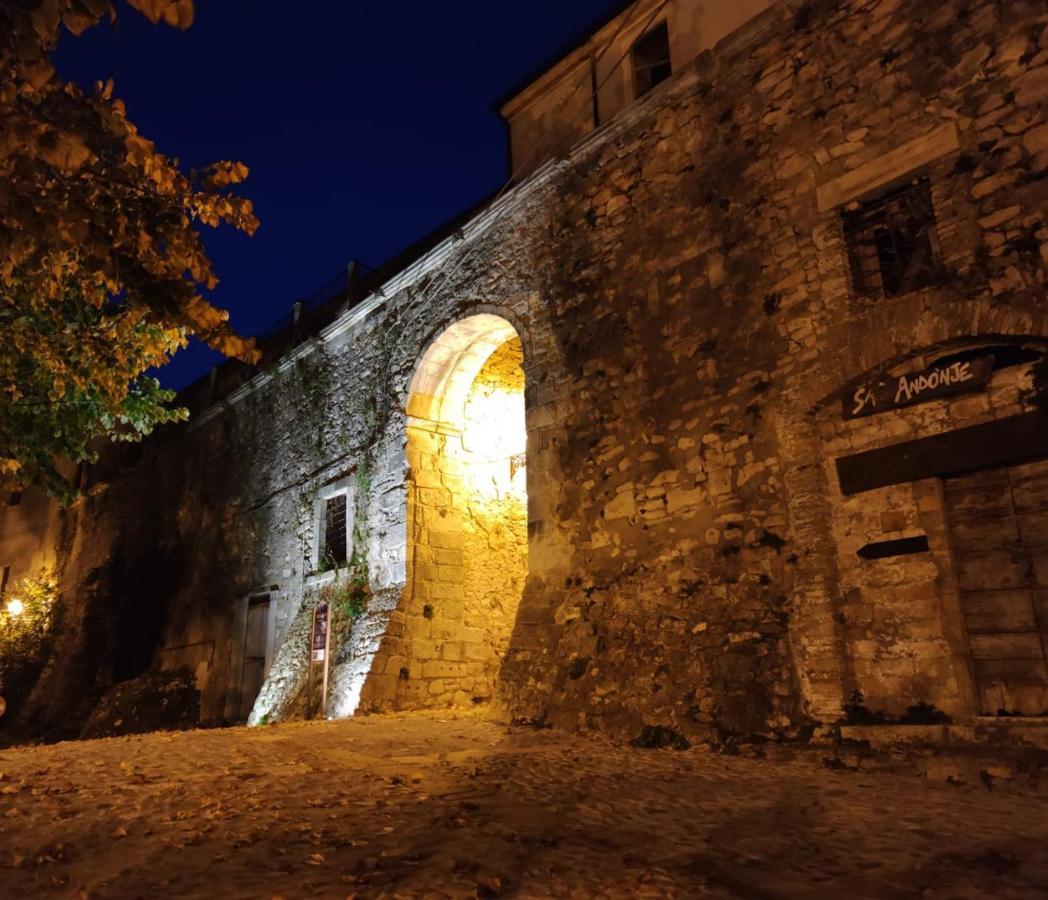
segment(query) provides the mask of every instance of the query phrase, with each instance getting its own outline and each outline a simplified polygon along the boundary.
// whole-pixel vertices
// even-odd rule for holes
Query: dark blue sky
[[[618,3],[614,0],[534,0],[522,5],[483,0],[451,2],[361,3],[345,0],[199,0],[195,25],[185,33],[153,26],[124,6],[117,28],[99,27],[78,38],[64,37],[57,61],[64,76],[86,84],[112,77],[133,121],[162,151],[192,166],[220,159],[239,159],[252,169],[243,193],[251,197],[263,225],[252,239],[226,229],[204,233],[221,285],[213,296],[242,334],[260,333],[287,311],[295,299],[310,296],[355,258],[377,265],[498,187],[508,176],[504,126],[491,108],[493,101]],[[204,374],[216,356],[199,344],[181,353],[160,377],[176,389]]]

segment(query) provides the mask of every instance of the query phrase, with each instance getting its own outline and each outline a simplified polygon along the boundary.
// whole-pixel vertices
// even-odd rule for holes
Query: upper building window
[[[668,29],[665,21],[650,30],[635,42],[631,51],[631,56],[634,75],[634,96],[639,98],[672,75]]]
[[[870,297],[892,297],[927,286],[937,275],[935,220],[928,177],[921,177],[909,183],[882,194],[871,200],[857,203],[843,213],[845,235],[854,287],[857,293]]]

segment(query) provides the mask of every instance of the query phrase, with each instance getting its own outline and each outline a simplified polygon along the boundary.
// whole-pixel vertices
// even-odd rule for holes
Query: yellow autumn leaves
[[[63,28],[76,35],[117,13],[109,0],[39,0],[34,4],[0,4],[0,327],[9,338],[6,352],[0,347],[0,486],[29,478],[50,466],[46,455],[82,459],[87,442],[98,436],[123,437],[121,426],[146,431],[150,422],[172,417],[156,405],[164,392],[140,379],[149,367],[163,363],[192,333],[227,355],[253,362],[257,355],[253,343],[233,333],[226,314],[203,296],[219,283],[196,228],[229,225],[250,235],[259,226],[250,201],[230,191],[249,175],[244,163],[224,160],[197,171],[185,171],[136,130],[110,81],[87,93],[60,80],[48,61]],[[192,0],[127,0],[151,21],[185,29],[194,21]],[[91,413],[70,408],[75,401]]]

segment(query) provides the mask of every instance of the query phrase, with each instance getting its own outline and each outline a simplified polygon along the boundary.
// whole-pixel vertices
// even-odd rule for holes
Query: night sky
[[[492,109],[492,102],[619,3],[615,0],[530,0],[526,5],[472,0],[443,4],[413,0],[396,3],[361,3],[345,0],[199,0],[195,25],[185,33],[153,26],[125,6],[116,29],[98,27],[78,39],[65,35],[57,61],[63,76],[87,84],[112,77],[132,121],[165,152],[191,167],[220,159],[241,159],[252,171],[242,191],[253,200],[262,225],[252,239],[227,229],[203,232],[221,284],[211,299],[231,312],[233,327],[246,335],[263,331],[287,311],[294,300],[310,296],[356,258],[374,267],[502,185],[508,173],[504,125]],[[180,354],[159,375],[168,386],[180,388],[204,374],[218,355],[197,344]]]

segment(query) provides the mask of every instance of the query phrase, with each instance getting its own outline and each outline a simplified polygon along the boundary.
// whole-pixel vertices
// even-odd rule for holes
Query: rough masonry
[[[268,596],[270,658],[252,722],[303,713],[310,609],[324,583],[362,582],[367,607],[340,631],[332,677],[332,714],[490,702],[512,719],[669,742],[801,737],[856,710],[897,720],[915,707],[960,720],[1039,703],[1036,686],[980,660],[1025,658],[994,631],[994,610],[974,606],[974,590],[1037,590],[1032,567],[1013,585],[974,583],[1001,566],[971,554],[998,552],[991,526],[962,515],[980,485],[958,482],[974,441],[994,458],[974,465],[1027,486],[1016,496],[1047,497],[1045,464],[1019,440],[966,438],[968,428],[998,422],[1001,434],[1034,412],[1047,339],[1048,14],[1031,0],[948,0],[930,5],[887,0],[776,2],[524,181],[372,295],[180,427],[170,427],[132,455],[113,455],[89,473],[84,497],[62,515],[56,557],[66,612],[62,641],[21,712],[20,728],[57,735],[77,729],[103,691],[150,668],[194,672],[204,721],[240,718],[249,598]],[[918,287],[874,298],[858,290],[863,264],[853,260],[866,202],[908,184],[925,193],[934,219],[933,264]],[[948,361],[988,357],[994,365],[984,386],[850,419],[843,404],[862,386]],[[468,416],[477,393],[523,389],[527,456],[471,457]],[[902,471],[890,448],[938,435],[959,435],[916,475],[846,494],[839,460],[887,447],[876,473]],[[340,572],[317,572],[318,504],[331,484],[349,497],[350,558]],[[900,541],[927,539],[927,550],[872,559],[859,551]],[[471,477],[486,466],[506,483],[485,506]],[[1030,601],[1044,618],[1018,626],[1035,641],[1048,620],[1048,591]],[[1024,536],[1026,553],[1048,572],[1040,537]],[[999,513],[1042,523],[1041,505]]]

